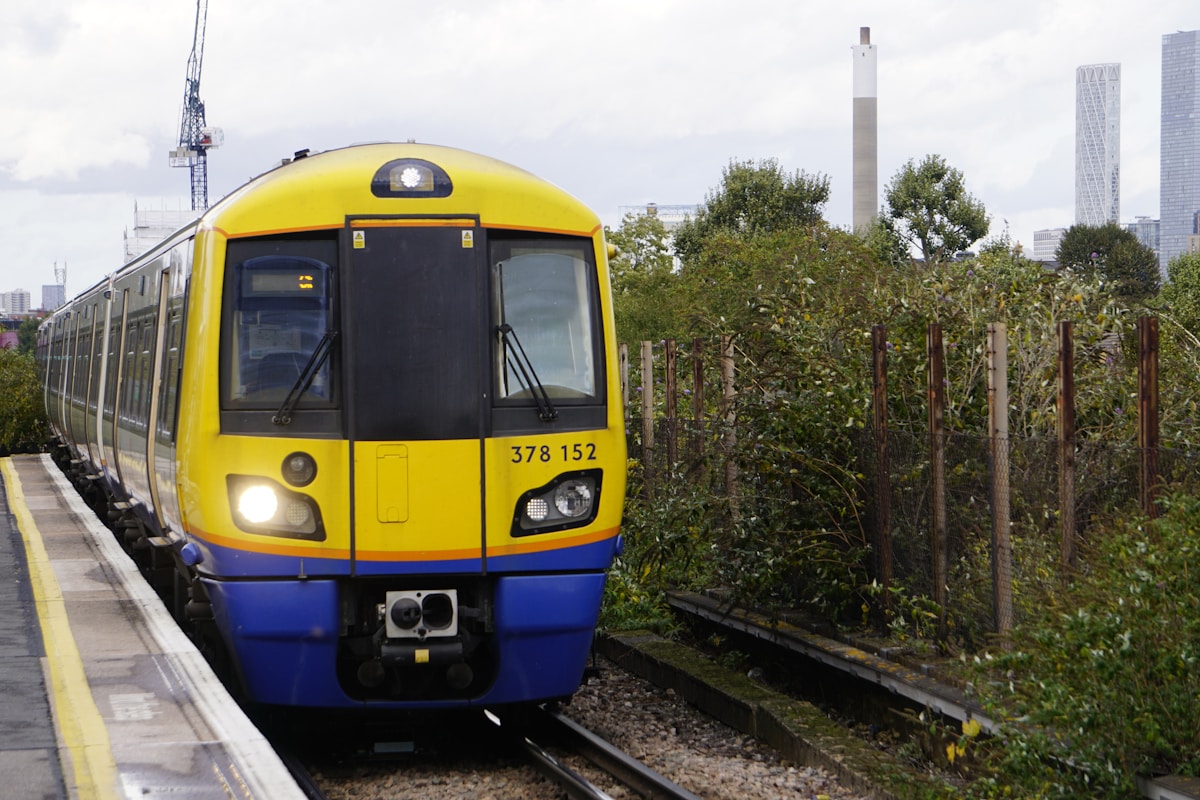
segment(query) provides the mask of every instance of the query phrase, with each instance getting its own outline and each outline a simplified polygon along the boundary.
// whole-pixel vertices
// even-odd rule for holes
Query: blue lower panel
[[[606,579],[603,573],[500,577],[496,582],[495,611],[497,644],[500,654],[500,669],[497,680],[481,702],[494,704],[560,697],[574,693],[578,687],[589,655]]]
[[[215,619],[237,664],[246,691],[256,701],[273,704],[331,706],[347,705],[348,701],[338,685],[335,677],[337,644],[339,632],[338,593],[335,581],[290,581],[204,582],[212,603]]]
[[[343,692],[335,675],[340,620],[337,583],[326,580],[301,581],[205,581],[217,623],[237,663],[245,689],[254,701],[268,704],[331,707],[363,706]],[[570,695],[577,689],[590,652],[605,581],[604,573],[496,576],[493,595],[495,631],[490,645],[494,650],[497,668],[496,680],[481,696],[462,701],[366,702],[374,707],[454,707],[524,702]]]

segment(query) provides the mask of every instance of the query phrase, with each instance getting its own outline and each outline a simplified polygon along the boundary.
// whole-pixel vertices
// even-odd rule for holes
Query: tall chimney
[[[855,232],[863,232],[872,224],[878,212],[877,135],[877,48],[870,43],[870,27],[860,27],[860,45],[852,47],[854,63],[853,87],[853,228]]]

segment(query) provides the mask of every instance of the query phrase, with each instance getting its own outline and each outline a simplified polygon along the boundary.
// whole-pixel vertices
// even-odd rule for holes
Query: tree
[[[1161,288],[1160,299],[1166,316],[1188,330],[1193,336],[1200,337],[1200,253],[1180,255],[1170,261],[1168,268],[1169,282]]]
[[[823,222],[823,207],[831,195],[828,176],[812,175],[799,171],[789,175],[783,171],[775,159],[766,159],[757,163],[732,161],[723,171],[721,186],[709,194],[695,218],[683,224],[675,233],[675,252],[686,265],[702,248],[705,240],[719,232],[740,235],[768,234],[799,227],[807,227]]]
[[[22,321],[18,329],[18,351],[22,353],[33,353],[36,347],[37,332],[42,319],[30,317]]]
[[[34,357],[30,354],[17,352],[13,349],[0,349],[0,456],[23,452],[36,452],[48,440],[49,430],[43,405],[42,387],[38,377]]]
[[[966,191],[962,172],[948,165],[940,155],[928,155],[919,165],[910,159],[885,188],[885,208],[881,219],[886,226],[908,244],[918,247],[927,265],[945,261],[957,252],[968,248],[986,234],[989,228],[989,218],[983,205]]]
[[[616,231],[606,230],[606,240],[617,248],[617,253],[610,261],[616,322],[619,340],[629,343],[667,338],[675,335],[678,327],[676,293],[678,278],[673,269],[674,261],[670,247],[670,238],[661,220],[653,214],[627,214]]]
[[[1092,275],[1105,281],[1117,295],[1133,300],[1141,301],[1153,296],[1159,290],[1160,278],[1157,253],[1140,243],[1134,234],[1113,223],[1101,226],[1073,225],[1064,235],[1056,251],[1056,259],[1062,267],[1087,275]]]

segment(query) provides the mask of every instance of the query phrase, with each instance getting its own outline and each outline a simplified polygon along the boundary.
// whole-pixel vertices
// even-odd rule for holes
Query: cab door
[[[347,221],[348,254],[344,260],[341,323],[344,334],[346,425],[351,445],[354,570],[360,574],[397,574],[409,572],[482,572],[486,539],[483,522],[484,355],[488,337],[482,261],[475,246],[479,231],[475,219],[358,219]]]

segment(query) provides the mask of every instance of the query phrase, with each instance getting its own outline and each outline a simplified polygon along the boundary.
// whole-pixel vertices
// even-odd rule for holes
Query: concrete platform
[[[203,798],[247,800],[306,797],[269,744],[224,689],[203,657],[177,626],[108,529],[99,522],[47,456],[18,456],[0,461],[0,606],[10,611],[0,617],[0,796],[16,798]]]

